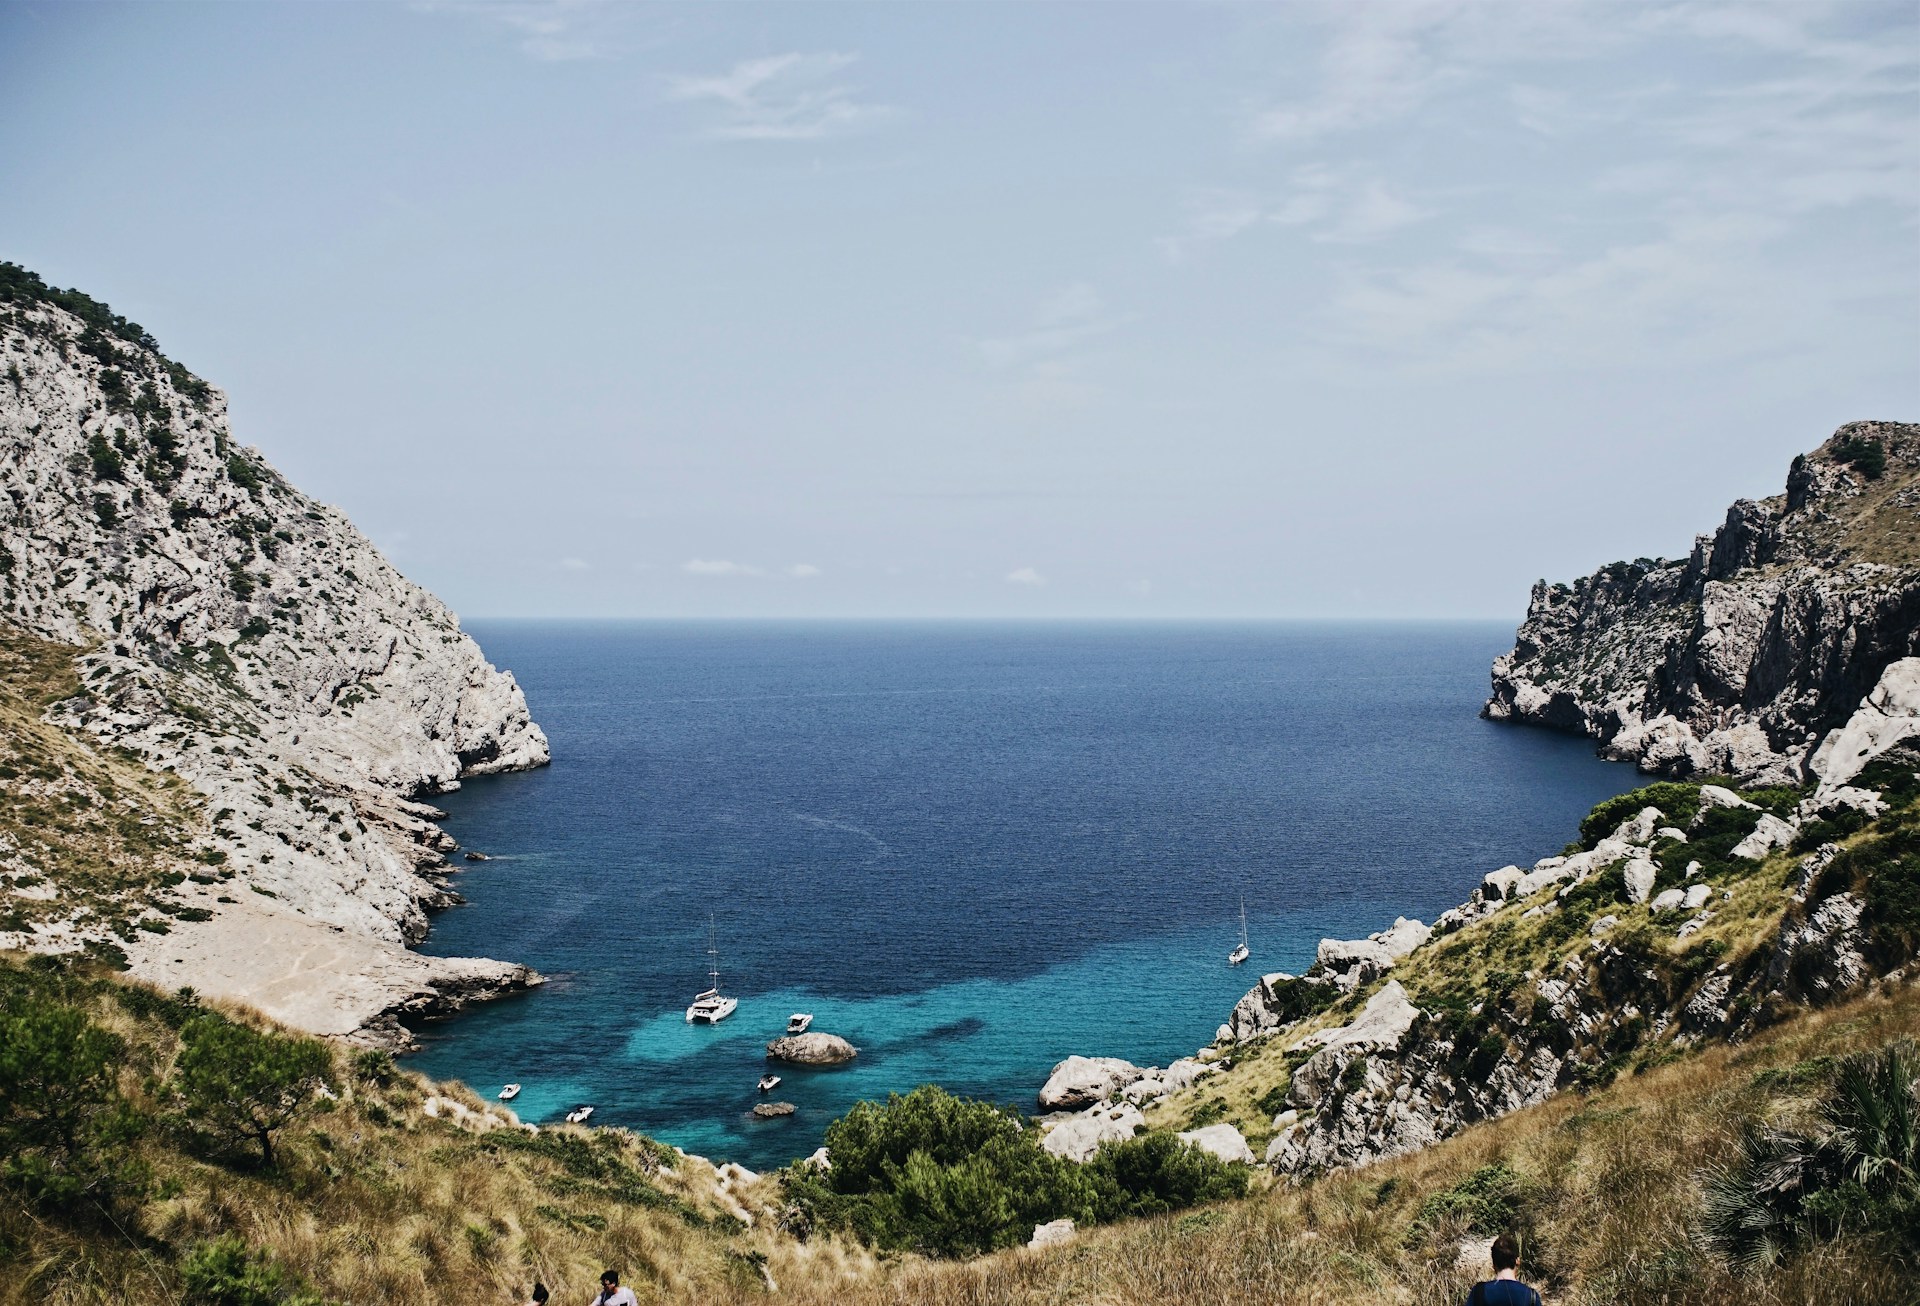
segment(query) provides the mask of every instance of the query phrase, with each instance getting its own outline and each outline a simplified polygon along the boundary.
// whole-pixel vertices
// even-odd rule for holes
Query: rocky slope
[[[1724,774],[1759,783],[1797,783],[1806,778],[1820,739],[1847,718],[1891,662],[1920,653],[1920,425],[1859,421],[1843,427],[1813,453],[1794,459],[1783,496],[1735,503],[1715,534],[1700,537],[1686,560],[1616,562],[1570,585],[1538,583],[1512,652],[1495,661],[1487,716],[1583,733],[1600,741],[1602,753],[1665,774]]]
[[[1910,972],[1920,940],[1920,469],[1920,426],[1856,422],[1795,465],[1783,500],[1736,504],[1725,525],[1685,562],[1617,564],[1571,587],[1537,587],[1514,653],[1497,661],[1490,715],[1593,733],[1609,754],[1685,775],[1601,804],[1563,854],[1490,871],[1468,900],[1429,925],[1404,918],[1362,940],[1323,940],[1305,974],[1268,973],[1244,995],[1210,1046],[1162,1071],[1084,1056],[1061,1062],[1039,1094],[1050,1151],[1084,1161],[1104,1140],[1167,1127],[1211,1151],[1297,1178],[1421,1150],[1470,1126],[1671,1058],[1704,1040],[1743,1039],[1794,1010],[1839,1000]],[[1698,773],[1739,775],[1737,791]]]
[[[0,616],[32,636],[75,646],[80,689],[47,708],[49,722],[178,777],[201,797],[206,825],[189,849],[215,883],[179,889],[215,918],[180,929],[233,939],[208,949],[188,982],[247,998],[263,964],[308,1000],[336,967],[393,971],[379,992],[318,1023],[357,1027],[395,1008],[429,1008],[529,981],[524,969],[497,963],[446,964],[404,951],[427,931],[426,911],[454,900],[443,873],[450,842],[421,798],[456,787],[463,776],[543,765],[549,749],[511,675],[492,668],[444,604],[400,575],[340,512],[301,495],[254,450],[233,443],[221,393],[160,354],[150,335],[81,294],[50,289],[30,272],[0,264]],[[99,914],[79,910],[0,937],[0,943],[56,950],[100,940]],[[179,982],[183,949],[136,936],[128,950],[137,972]],[[316,929],[351,945],[325,965],[302,965],[300,940]],[[232,892],[243,890],[254,920],[233,925]]]

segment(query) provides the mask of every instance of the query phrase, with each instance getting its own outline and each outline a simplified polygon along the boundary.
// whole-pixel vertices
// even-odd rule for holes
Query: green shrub
[[[320,1306],[321,1299],[305,1292],[297,1276],[278,1263],[269,1253],[252,1251],[238,1236],[227,1236],[199,1246],[182,1262],[182,1281],[187,1301],[197,1306]]]
[[[1754,1122],[1743,1132],[1736,1161],[1708,1175],[1705,1227],[1709,1240],[1738,1265],[1755,1272],[1766,1270],[1812,1243],[1846,1233],[1870,1236],[1910,1262],[1920,1254],[1920,1046],[1900,1039],[1880,1049],[1839,1060],[1830,1087],[1818,1103],[1809,1129],[1778,1129]]]
[[[47,1207],[66,1207],[135,1193],[144,1185],[144,1172],[127,1150],[144,1129],[144,1120],[118,1093],[118,1073],[127,1052],[123,1040],[93,1023],[82,1011],[24,988],[9,994],[0,1014],[0,1156],[0,1176],[35,1202]]]
[[[103,433],[96,432],[89,438],[88,453],[95,481],[124,481],[124,461],[121,455],[109,442]]]
[[[175,1067],[174,1089],[190,1117],[223,1142],[257,1144],[264,1166],[274,1165],[273,1134],[286,1126],[310,1105],[318,1089],[328,1083],[332,1059],[323,1045],[308,1039],[261,1033],[211,1012],[189,1021],[182,1029],[182,1048]]]
[[[1868,764],[1852,782],[1854,786],[1878,791],[1893,806],[1902,806],[1920,798],[1920,753],[1908,745],[1891,750]]]
[[[1086,1168],[1095,1192],[1095,1216],[1103,1221],[1162,1213],[1198,1204],[1245,1196],[1250,1178],[1247,1167],[1226,1162],[1170,1133],[1155,1132],[1103,1145]]]
[[[1416,1219],[1417,1223],[1430,1228],[1457,1221],[1476,1234],[1491,1237],[1515,1228],[1528,1195],[1527,1184],[1504,1161],[1479,1168],[1453,1188],[1429,1196],[1421,1204]]]
[[[1879,479],[1884,473],[1886,465],[1885,448],[1879,440],[1850,435],[1835,442],[1831,452],[1835,460],[1860,472],[1863,477],[1870,481]]]
[[[1581,849],[1591,850],[1644,807],[1657,807],[1663,815],[1663,823],[1685,829],[1700,809],[1699,782],[1657,782],[1604,801],[1593,808],[1580,825]]]

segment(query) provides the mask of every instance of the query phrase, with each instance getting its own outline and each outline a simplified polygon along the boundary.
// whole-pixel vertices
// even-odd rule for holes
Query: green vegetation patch
[[[928,1084],[882,1103],[864,1102],[828,1127],[825,1140],[833,1165],[824,1173],[803,1161],[781,1173],[791,1210],[789,1224],[803,1231],[817,1224],[848,1228],[874,1247],[948,1257],[966,1256],[1023,1243],[1035,1225],[1064,1217],[1087,1223],[1171,1210],[1246,1192],[1248,1174],[1164,1132],[1108,1144],[1085,1166],[1053,1156],[1040,1147],[1038,1133],[1014,1110],[950,1094]]]

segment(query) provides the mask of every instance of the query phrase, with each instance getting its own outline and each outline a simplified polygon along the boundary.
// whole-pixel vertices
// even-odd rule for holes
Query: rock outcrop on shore
[[[1797,783],[1807,778],[1818,744],[1851,715],[1894,662],[1920,655],[1920,425],[1856,421],[1792,464],[1783,496],[1735,503],[1717,532],[1699,538],[1687,559],[1616,562],[1570,585],[1538,583],[1512,651],[1495,662],[1486,716],[1586,734],[1599,741],[1603,754],[1669,775],[1724,774],[1759,783]]]
[[[192,850],[216,884],[181,888],[190,912],[167,941],[138,940],[127,949],[139,974],[178,976],[183,937],[211,940],[188,980],[200,991],[252,1001],[293,1025],[333,1032],[334,1016],[314,1018],[308,999],[326,995],[288,979],[301,996],[278,1005],[249,958],[285,916],[295,937],[313,923],[341,938],[340,966],[389,976],[386,999],[348,1002],[337,1015],[371,1025],[390,1014],[523,986],[537,977],[506,963],[418,958],[404,949],[427,932],[427,911],[454,902],[445,860],[454,843],[433,823],[443,814],[419,801],[475,775],[544,765],[549,748],[511,675],[493,668],[444,604],[400,575],[339,511],[305,497],[229,431],[224,395],[160,353],[150,335],[81,294],[51,290],[29,272],[4,264],[0,281],[0,618],[34,635],[75,646],[82,691],[48,708],[48,720],[181,778],[201,798],[208,826]],[[97,930],[81,917],[1,938],[0,944],[53,950],[86,943]],[[261,915],[240,927],[227,905],[238,890]],[[291,940],[280,940],[288,975],[300,971]]]

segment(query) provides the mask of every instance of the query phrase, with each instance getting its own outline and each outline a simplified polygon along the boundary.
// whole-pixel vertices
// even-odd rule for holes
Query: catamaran
[[[1240,910],[1241,920],[1240,943],[1230,952],[1228,960],[1231,966],[1236,966],[1247,960],[1250,955],[1248,939],[1246,916],[1243,897]]]
[[[588,1118],[592,1116],[595,1110],[594,1106],[590,1104],[579,1104],[565,1115],[565,1122],[572,1124],[581,1124],[586,1122]]]
[[[686,1010],[685,1018],[688,1023],[717,1023],[733,1013],[737,1009],[738,999],[721,995],[718,989],[717,947],[713,920],[710,915],[710,944],[707,951],[710,959],[710,986],[698,995]]]

